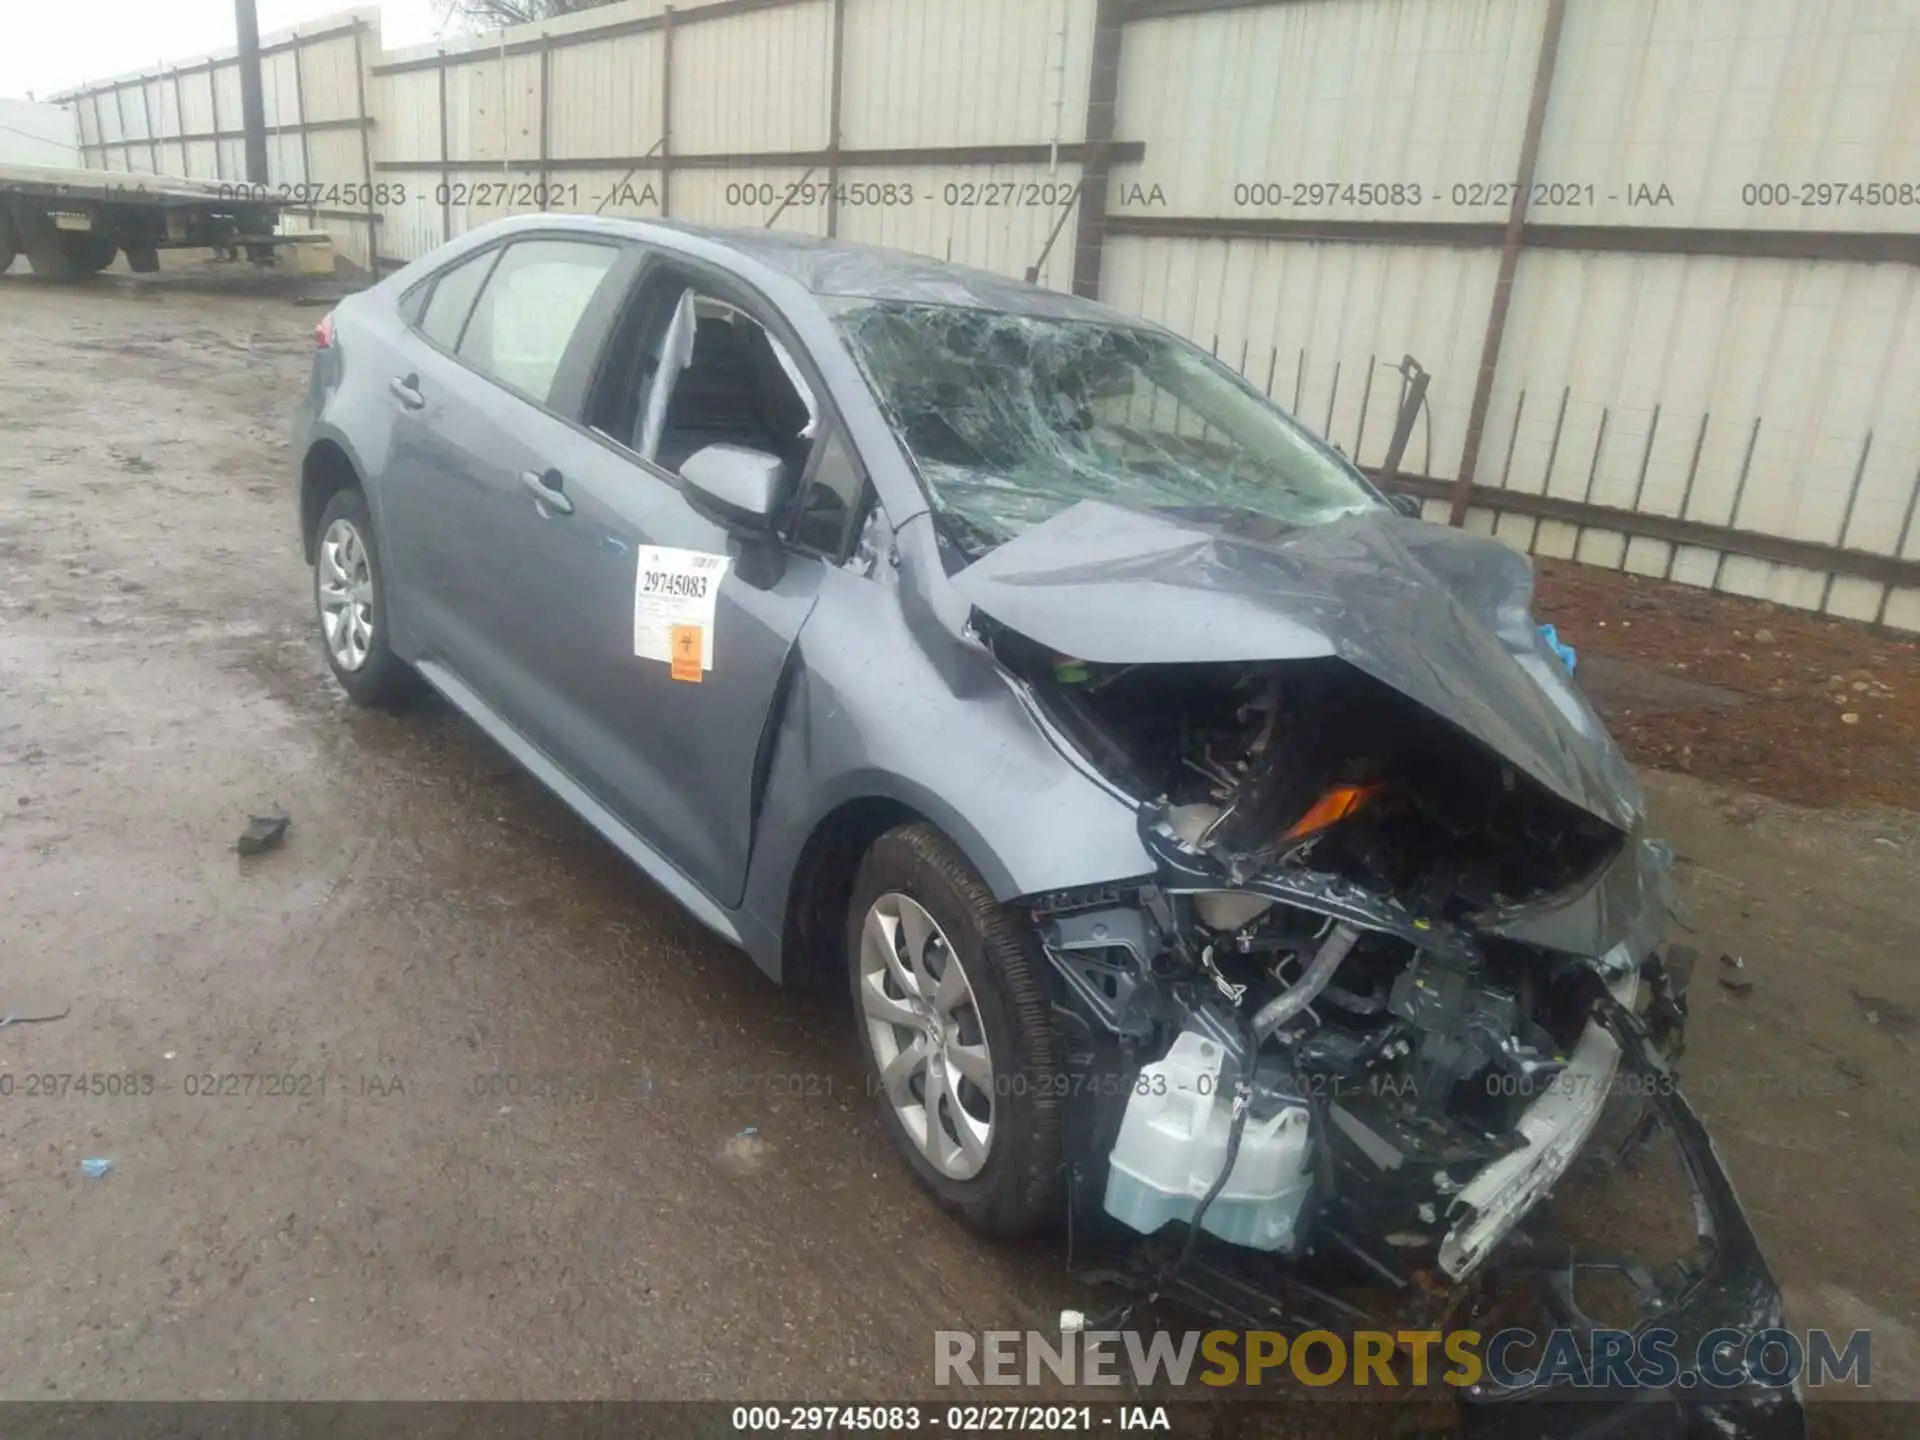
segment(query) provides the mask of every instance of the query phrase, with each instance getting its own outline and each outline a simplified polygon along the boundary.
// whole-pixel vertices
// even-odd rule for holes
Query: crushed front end
[[[1569,801],[1403,694],[1332,657],[1258,663],[1108,664],[1069,658],[988,623],[987,640],[1059,736],[1137,802],[1142,844],[1157,866],[1153,876],[1096,890],[1031,897],[1032,914],[1052,970],[1071,1107],[1067,1137],[1075,1266],[1146,1293],[1172,1295],[1243,1328],[1423,1329],[1462,1324],[1534,1294],[1530,1326],[1592,1328],[1580,1287],[1597,1273],[1631,1279],[1633,1322],[1689,1332],[1778,1324],[1779,1294],[1711,1145],[1672,1077],[1685,1019],[1686,959],[1660,946],[1674,895],[1665,847]],[[1656,1270],[1622,1253],[1584,1254],[1549,1233],[1542,1202],[1581,1168],[1626,1165],[1657,1136],[1678,1143],[1691,1190],[1692,1253]],[[1714,1392],[1731,1435],[1797,1435],[1794,1398],[1759,1386],[1751,1397]],[[1535,1395],[1487,1391],[1467,1398],[1470,1423],[1496,1435],[1544,1433]],[[1635,1411],[1633,1434],[1688,1433],[1676,1389],[1669,1432],[1651,1409]],[[1552,1432],[1575,1434],[1606,1411],[1584,1404]]]

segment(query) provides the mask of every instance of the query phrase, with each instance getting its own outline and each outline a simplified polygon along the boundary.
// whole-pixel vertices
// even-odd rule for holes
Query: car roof
[[[672,220],[544,215],[511,218],[487,229],[575,228],[623,234],[699,258],[716,259],[713,249],[724,250],[735,268],[748,277],[755,268],[770,271],[800,286],[823,301],[894,301],[942,305],[1137,328],[1152,328],[1151,323],[1086,299],[981,270],[899,250],[788,231],[701,226]]]

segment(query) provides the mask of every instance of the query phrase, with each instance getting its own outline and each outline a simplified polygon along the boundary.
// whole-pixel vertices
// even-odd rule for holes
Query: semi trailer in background
[[[35,274],[68,281],[103,270],[123,253],[131,270],[145,274],[159,269],[159,250],[173,248],[212,248],[236,252],[244,248],[253,259],[267,260],[288,237],[276,234],[280,205],[258,189],[196,179],[0,161],[0,274],[23,254]]]

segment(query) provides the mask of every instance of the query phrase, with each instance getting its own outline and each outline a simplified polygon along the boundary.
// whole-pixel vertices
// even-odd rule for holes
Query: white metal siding
[[[1920,150],[1920,7],[1911,0],[1580,0],[1570,6],[1539,170],[1542,179],[1593,182],[1597,207],[1576,217],[1582,223],[1663,224],[1719,228],[1893,230],[1914,228],[1916,208],[1852,202],[1800,204],[1801,185],[1888,181],[1920,184],[1914,161]],[[1787,205],[1748,205],[1741,192],[1749,182],[1777,182],[1795,192]],[[1674,203],[1633,204],[1636,186],[1669,189]]]
[[[375,160],[442,159],[438,79],[434,71],[422,70],[369,78],[369,104],[382,120],[370,136]],[[431,179],[423,176],[394,177],[410,179]]]
[[[843,144],[850,148],[1072,141],[1083,138],[1094,0],[843,0],[846,80],[843,84]]]
[[[1132,24],[1123,33],[1118,135],[1148,142],[1148,161],[1115,171],[1123,186],[1159,187],[1166,203],[1119,195],[1114,211],[1292,219],[1485,219],[1483,211],[1452,204],[1453,183],[1510,180],[1516,169],[1544,12],[1537,0],[1319,0]],[[1399,202],[1356,190],[1347,196],[1346,185],[1401,185]],[[1295,204],[1295,184],[1329,185],[1335,190],[1310,190]],[[1283,186],[1236,194],[1236,186]]]
[[[658,32],[617,37],[595,45],[555,49],[550,56],[550,146],[554,155],[585,157],[644,155],[661,139],[662,101],[660,87],[663,41]]]
[[[1411,353],[1435,376],[1429,395],[1431,438],[1424,423],[1415,430],[1406,468],[1420,469],[1428,452],[1438,462],[1459,453],[1478,355],[1480,322],[1490,301],[1498,260],[1491,252],[1409,247],[1115,237],[1106,248],[1104,298],[1113,305],[1150,316],[1206,346],[1299,418],[1369,466],[1384,458],[1398,400],[1399,378],[1387,371]]]
[[[1064,164],[1055,169],[1038,165],[861,168],[842,177],[849,190],[839,209],[839,234],[846,239],[924,254],[1019,277],[1039,259],[1057,222],[1062,224],[1039,281],[1060,290],[1070,287],[1078,166]],[[1055,198],[1056,205],[1000,203],[1010,197],[1014,201]]]
[[[1920,458],[1920,266],[1524,249],[1475,476],[1477,483],[1882,554],[1920,555],[1913,505]],[[1500,224],[1518,165],[1548,0],[1281,0],[1125,25],[1113,133],[1146,156],[1114,167],[1107,205],[1116,220],[1459,223]],[[1920,0],[1569,0],[1539,158],[1532,224],[1904,234],[1920,221]],[[434,69],[366,77],[382,219],[379,254],[409,260],[494,215],[546,202],[575,210],[674,216],[713,223],[824,231],[828,170],[750,160],[659,173],[668,46],[661,31],[601,33],[662,14],[662,0],[630,0],[505,34],[529,53],[499,58],[500,33],[448,41],[446,150]],[[1116,232],[1104,236],[1101,297],[1192,336],[1367,465],[1383,458],[1401,383],[1389,368],[1410,353],[1434,375],[1403,466],[1441,481],[1457,476],[1500,254],[1437,234],[1192,238]],[[840,142],[848,150],[1071,144],[1084,139],[1097,0],[843,0]],[[671,148],[680,157],[817,151],[830,144],[834,0],[802,1],[708,20],[694,3],[673,12]],[[838,234],[1022,275],[1055,235],[1040,281],[1071,286],[1078,215],[1073,201],[978,204],[994,187],[1074,184],[1079,163],[1009,164],[959,152],[941,161],[839,169]],[[1521,547],[1920,629],[1920,593],[1705,549],[1474,507],[1467,524]],[[166,138],[240,127],[236,68],[229,53],[214,74],[158,72],[75,97],[89,163],[239,177],[243,144]],[[356,186],[365,178],[361,132],[347,127],[272,138],[274,181]],[[350,32],[302,46],[300,76],[307,122],[359,117],[361,77]],[[270,52],[263,69],[270,123],[294,123],[291,52]],[[382,56],[371,12],[361,12],[367,64],[433,58],[436,47]],[[370,261],[363,221],[326,219],[344,253]],[[545,112],[551,192],[534,194]],[[1851,195],[1852,183],[1892,185],[1891,205]]]
[[[803,169],[792,167],[732,167],[724,169],[675,170],[671,181],[670,198],[673,218],[714,225],[761,229],[772,219],[778,228],[824,234],[824,200],[807,201],[804,185],[810,181]],[[786,205],[789,193],[804,197]]]
[[[822,2],[755,12],[734,19],[679,27],[674,35],[673,148],[677,153],[706,154],[729,152],[813,150],[828,145],[831,6]]]

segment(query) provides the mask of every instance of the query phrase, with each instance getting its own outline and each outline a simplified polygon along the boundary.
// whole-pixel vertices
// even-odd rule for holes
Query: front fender
[[[758,923],[778,934],[787,913],[794,874],[808,840],[827,819],[851,801],[890,800],[939,827],[961,850],[999,900],[1151,875],[1155,866],[1141,842],[1135,807],[1077,765],[1046,734],[995,660],[979,646],[908,628],[890,568],[873,576],[831,570],[800,638],[798,673],[775,736],[743,904]]]

